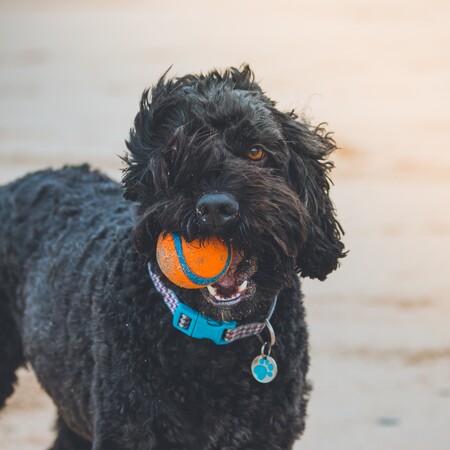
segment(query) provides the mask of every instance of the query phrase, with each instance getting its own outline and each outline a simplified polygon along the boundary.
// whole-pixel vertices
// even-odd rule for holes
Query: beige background
[[[327,121],[341,149],[335,156],[333,198],[346,233],[345,241],[351,252],[340,268],[324,283],[308,281],[304,284],[310,326],[312,363],[310,377],[314,384],[305,436],[295,448],[315,450],[450,449],[450,257],[450,2],[437,0],[319,1],[236,1],[218,2],[201,0],[158,2],[100,0],[88,1],[0,1],[0,183],[5,183],[33,169],[87,161],[119,180],[123,143],[136,112],[141,91],[173,63],[172,75],[249,62],[265,90],[285,109],[294,108],[311,116],[315,122]],[[53,406],[40,390],[30,372],[21,371],[17,393],[0,414],[0,450],[37,450],[46,448],[52,440]]]

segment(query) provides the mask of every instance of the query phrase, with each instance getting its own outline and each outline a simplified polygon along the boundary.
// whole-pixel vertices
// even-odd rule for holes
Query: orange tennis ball
[[[188,289],[199,289],[218,281],[226,272],[231,264],[232,256],[232,247],[216,237],[210,237],[201,243],[198,239],[191,242],[188,242],[178,235],[174,233],[161,233],[158,238],[156,250],[157,261],[161,270],[168,279],[178,286]]]

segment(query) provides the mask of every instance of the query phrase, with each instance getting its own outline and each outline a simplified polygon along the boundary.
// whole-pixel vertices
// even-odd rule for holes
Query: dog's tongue
[[[229,268],[225,274],[213,285],[218,286],[225,288],[230,288],[236,285],[237,281],[235,276],[237,268],[243,259],[243,257],[240,252],[234,249],[231,263]]]

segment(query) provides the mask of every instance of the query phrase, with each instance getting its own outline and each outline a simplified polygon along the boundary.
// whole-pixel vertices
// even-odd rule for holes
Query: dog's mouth
[[[256,285],[252,279],[257,270],[258,265],[256,257],[247,257],[239,251],[234,251],[232,261],[230,267],[224,276],[214,283],[201,290],[204,298],[211,304],[217,307],[225,308],[234,306],[240,303],[254,294],[256,289]]]

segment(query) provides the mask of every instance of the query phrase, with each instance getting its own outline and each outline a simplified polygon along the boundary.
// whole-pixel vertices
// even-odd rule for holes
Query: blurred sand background
[[[450,95],[450,2],[441,0],[317,1],[240,1],[216,2],[202,0],[159,2],[105,0],[65,1],[0,1],[0,183],[5,183],[29,171],[46,167],[87,161],[119,180],[124,141],[137,109],[140,92],[155,81],[173,63],[173,76],[249,62],[267,93],[284,109],[296,108],[318,122],[327,121],[341,149],[335,156],[333,198],[346,233],[345,242],[351,251],[339,270],[325,282],[304,281],[309,320],[312,359],[310,377],[314,385],[305,435],[295,448],[317,450],[450,449]],[[33,374],[22,369],[18,389],[0,415],[0,450],[42,450],[52,442],[53,405],[37,385]]]

